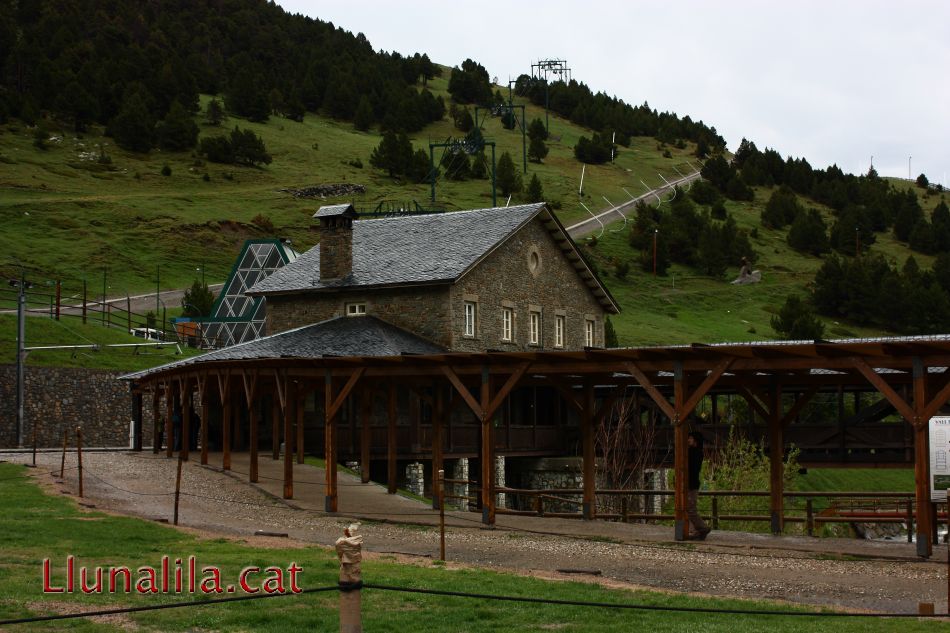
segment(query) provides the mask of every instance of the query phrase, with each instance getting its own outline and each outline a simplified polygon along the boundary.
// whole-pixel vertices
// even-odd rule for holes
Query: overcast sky
[[[794,2],[681,0],[674,1],[549,0],[545,2],[393,0],[278,0],[282,8],[328,21],[351,32],[363,32],[377,50],[427,53],[434,62],[457,67],[467,56],[476,60],[503,83],[529,71],[532,63],[542,59],[566,59],[575,79],[634,105],[647,101],[652,107],[703,120],[717,129],[733,151],[743,136],[787,156],[804,157],[818,169],[834,163],[849,173],[866,172],[872,156],[875,168],[883,175],[908,177],[908,157],[913,177],[923,172],[934,182],[950,183],[950,1],[866,0],[798,0]]]

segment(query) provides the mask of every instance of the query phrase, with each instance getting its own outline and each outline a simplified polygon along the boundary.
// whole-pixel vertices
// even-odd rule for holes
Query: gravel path
[[[571,521],[571,531],[590,537],[536,534],[532,531],[564,531],[553,519],[506,520],[508,528],[483,529],[476,514],[471,514],[471,528],[454,527],[447,530],[447,557],[454,562],[542,576],[566,577],[556,571],[565,568],[599,570],[602,575],[596,582],[731,597],[780,600],[806,605],[817,605],[869,611],[914,612],[919,601],[934,602],[938,612],[947,612],[946,552],[937,547],[934,561],[924,561],[906,556],[907,546],[851,541],[832,545],[831,540],[716,532],[704,543],[674,543],[669,528],[648,525]],[[183,467],[180,524],[217,535],[239,536],[263,547],[275,544],[253,534],[255,530],[285,532],[296,542],[331,545],[348,522],[346,517],[299,509],[237,478],[191,461]],[[172,517],[176,461],[146,453],[84,453],[85,500],[97,508],[150,519]],[[371,552],[424,557],[438,556],[439,536],[436,528],[364,521],[365,549]],[[74,459],[69,455],[65,480],[58,482],[59,455],[41,453],[34,476],[50,490],[75,494],[77,481]],[[7,461],[28,462],[29,455],[3,455]],[[835,555],[834,551],[861,553],[861,560]],[[315,469],[296,476],[314,480],[320,472]],[[291,545],[286,539],[278,539],[279,547]]]

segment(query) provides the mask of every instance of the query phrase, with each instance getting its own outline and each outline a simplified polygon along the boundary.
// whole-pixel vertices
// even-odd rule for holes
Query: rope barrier
[[[189,607],[194,607],[226,603],[292,596],[303,594],[315,593],[340,590],[338,585],[318,588],[304,589],[299,592],[265,594],[201,600],[135,607],[91,611],[78,613],[47,616],[40,616],[16,619],[0,620],[0,626],[6,625],[31,623],[121,614]]]
[[[922,618],[931,619],[948,617],[942,614],[898,613],[875,612],[807,611],[654,605],[641,603],[585,601],[491,594],[407,587],[361,582],[354,583],[339,583],[333,586],[305,589],[298,592],[240,596],[233,597],[91,611],[76,613],[0,620],[0,626],[152,611],[188,607],[199,607],[220,604],[334,591],[347,592],[364,589],[447,597],[544,605],[581,607],[586,608],[633,610],[662,612],[719,615],[736,615],[760,617],[856,618]]]

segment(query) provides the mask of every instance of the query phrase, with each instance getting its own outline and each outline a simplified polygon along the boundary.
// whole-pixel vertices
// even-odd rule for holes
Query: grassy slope
[[[251,222],[259,213],[272,219],[277,235],[291,237],[299,250],[312,246],[317,237],[309,230],[311,213],[324,201],[295,199],[279,189],[331,182],[356,182],[367,186],[367,193],[354,201],[362,208],[372,208],[382,200],[428,202],[429,186],[398,183],[368,167],[368,156],[379,140],[378,132],[360,133],[346,123],[309,115],[302,124],[275,117],[265,125],[232,119],[219,130],[203,127],[202,134],[222,133],[236,124],[261,134],[275,160],[268,168],[256,169],[200,163],[190,153],[137,155],[121,151],[94,131],[81,140],[67,134],[45,152],[33,148],[31,132],[19,123],[0,128],[0,223],[0,250],[8,255],[0,264],[0,273],[14,275],[16,259],[25,263],[35,279],[64,278],[64,295],[75,294],[84,276],[98,289],[106,265],[110,295],[152,291],[158,265],[163,288],[188,286],[200,265],[211,282],[224,280],[244,239],[266,235]],[[674,265],[669,276],[655,279],[634,268],[625,281],[611,276],[607,258],[635,258],[623,232],[605,233],[593,252],[624,312],[614,320],[623,345],[764,339],[774,335],[768,321],[789,293],[803,293],[821,260],[795,253],[784,243],[784,233],[760,229],[754,245],[759,250],[763,284],[738,288]],[[630,149],[622,148],[615,163],[586,168],[584,201],[594,212],[607,206],[603,196],[615,203],[644,190],[641,180],[653,186],[688,169],[689,151],[670,148],[672,159],[663,158],[653,138],[634,138]],[[577,199],[581,165],[573,158],[572,147],[584,130],[552,115],[550,153],[543,165],[529,164],[529,173],[539,173],[548,200],[563,203],[559,214],[566,225],[587,216]],[[492,204],[487,181],[447,182],[438,183],[436,204],[451,209],[480,207]],[[485,136],[498,142],[498,153],[508,150],[520,164],[521,133],[503,130],[496,118],[485,123]],[[759,190],[754,203],[729,203],[741,227],[759,227],[759,214],[770,192]],[[448,118],[414,136],[416,148],[457,135]],[[905,246],[882,234],[873,248],[902,263],[908,253]],[[843,337],[881,334],[875,330],[829,322],[829,335]],[[93,161],[79,159],[81,152],[94,151],[102,143],[112,159],[111,169],[103,170]],[[447,74],[429,83],[434,92],[446,96]],[[544,117],[543,109],[528,105],[526,118]],[[922,198],[929,211],[939,197]],[[159,174],[165,163],[173,170],[170,177]],[[932,258],[916,256],[921,266],[929,266]],[[359,169],[348,164],[358,157],[366,167]]]
[[[330,548],[264,549],[220,539],[201,539],[155,523],[93,511],[80,511],[70,499],[45,495],[35,484],[18,478],[26,472],[23,467],[0,463],[0,505],[17,510],[0,514],[0,544],[5,556],[0,571],[0,619],[42,614],[157,604],[191,600],[197,596],[51,595],[42,594],[41,567],[44,557],[52,560],[54,581],[62,582],[66,555],[76,556],[78,566],[158,565],[161,556],[180,557],[195,556],[198,565],[218,565],[226,585],[247,565],[288,567],[292,560],[302,568],[300,583],[303,589],[336,585],[338,564]],[[371,631],[527,631],[628,631],[634,619],[638,629],[661,631],[697,630],[738,632],[762,630],[763,620],[749,616],[651,612],[629,612],[574,607],[491,602],[367,590],[362,597],[364,625]],[[619,602],[688,607],[786,609],[780,605],[692,597],[670,593],[606,589],[586,583],[546,581],[474,569],[450,569],[438,564],[400,565],[383,557],[363,563],[364,581],[379,584],[468,592],[531,596],[551,599]],[[217,630],[248,630],[265,631],[334,630],[337,626],[337,595],[332,592],[262,601],[141,613],[107,623],[76,620],[53,627],[81,631],[111,631],[135,627],[166,631]],[[769,631],[891,631],[895,623],[885,620],[788,618],[771,617],[766,621]],[[902,631],[946,629],[942,622],[901,621]],[[18,631],[53,630],[47,625],[22,625]],[[365,537],[372,540],[371,527]]]

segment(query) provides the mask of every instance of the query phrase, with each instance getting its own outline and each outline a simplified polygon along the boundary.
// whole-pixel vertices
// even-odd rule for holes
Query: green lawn
[[[893,469],[843,468],[809,468],[806,474],[799,475],[796,479],[794,488],[799,491],[845,491],[852,492],[871,491],[914,492],[914,472],[912,468]]]
[[[78,509],[72,499],[45,495],[40,488],[23,477],[25,467],[0,463],[0,503],[8,510],[0,515],[0,546],[4,554],[0,570],[0,619],[52,613],[169,603],[194,599],[191,594],[150,596],[42,594],[41,570],[44,557],[52,560],[54,584],[62,581],[66,556],[73,555],[81,566],[123,566],[158,565],[161,556],[182,557],[195,556],[199,564],[220,567],[225,584],[248,565],[288,567],[292,562],[301,568],[301,588],[332,586],[337,582],[337,557],[325,547],[258,549],[246,542],[199,538],[153,522]],[[633,628],[655,631],[703,630],[733,632],[767,630],[784,631],[892,631],[898,621],[861,619],[825,619],[628,611],[569,606],[538,605],[365,590],[363,594],[363,625],[370,631],[581,631],[627,631]],[[660,605],[665,606],[758,609],[789,608],[768,603],[699,598],[669,593],[611,590],[584,583],[551,582],[475,569],[452,569],[436,562],[400,566],[386,556],[364,563],[364,582],[394,586],[583,601]],[[42,630],[109,631],[135,627],[154,631],[239,630],[271,631],[336,630],[338,597],[332,592],[241,603],[130,614],[108,624],[74,620],[52,624],[23,625],[12,630],[37,631]],[[944,623],[901,620],[901,631],[930,631]]]

